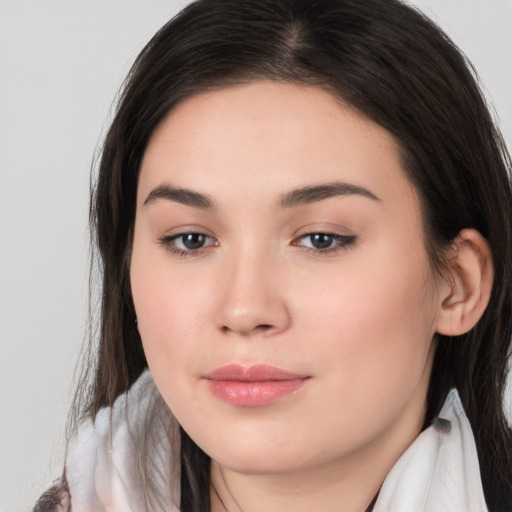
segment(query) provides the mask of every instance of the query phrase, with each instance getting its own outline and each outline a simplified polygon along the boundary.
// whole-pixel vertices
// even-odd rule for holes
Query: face
[[[198,95],[183,102],[169,114],[150,139],[141,167],[130,273],[133,297],[145,353],[157,387],[180,423],[195,442],[221,466],[242,473],[280,473],[360,462],[406,448],[422,426],[432,355],[432,343],[439,307],[438,286],[427,261],[418,199],[401,166],[397,146],[390,134],[319,88],[280,83],[256,82]]]

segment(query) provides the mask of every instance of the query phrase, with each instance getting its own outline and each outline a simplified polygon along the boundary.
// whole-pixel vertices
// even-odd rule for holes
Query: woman
[[[80,423],[71,436],[64,477],[40,502],[35,510],[174,510],[189,511],[320,510],[373,511],[512,510],[512,437],[501,407],[511,338],[512,265],[510,160],[465,59],[443,33],[421,14],[395,0],[202,0],[191,5],[159,31],[135,62],[104,146],[91,214],[103,267],[101,333],[93,370],[84,375],[75,411]]]

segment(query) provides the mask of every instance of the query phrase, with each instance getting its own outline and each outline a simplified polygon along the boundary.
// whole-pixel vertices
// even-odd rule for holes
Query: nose
[[[282,270],[278,262],[272,260],[272,258],[253,251],[243,256],[240,252],[227,263],[222,275],[218,298],[216,314],[216,323],[219,328],[226,333],[234,333],[244,336],[260,335],[269,336],[282,332],[287,329],[291,322],[290,313],[285,299],[286,289],[282,280]]]

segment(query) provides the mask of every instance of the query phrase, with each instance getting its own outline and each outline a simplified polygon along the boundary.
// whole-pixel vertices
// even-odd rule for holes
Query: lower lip
[[[294,393],[304,385],[307,379],[294,379],[290,380],[257,381],[257,382],[214,380],[207,380],[207,383],[212,393],[222,400],[232,405],[243,407],[256,407],[271,404],[290,394]]]

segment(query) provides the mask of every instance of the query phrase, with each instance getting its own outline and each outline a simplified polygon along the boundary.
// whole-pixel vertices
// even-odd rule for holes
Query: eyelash
[[[316,255],[323,255],[334,254],[353,245],[358,237],[351,235],[342,235],[334,233],[318,231],[304,234],[295,239],[291,244],[295,246],[301,246],[309,252]],[[160,244],[174,255],[181,257],[188,257],[199,256],[211,247],[215,247],[219,244],[210,236],[200,232],[192,231],[179,233],[171,236],[165,236],[159,239]],[[177,240],[188,235],[196,235],[214,242],[210,244],[196,249],[186,249],[178,248],[175,244]],[[334,246],[321,249],[302,245],[296,242],[319,235],[332,238]]]
[[[336,253],[340,251],[348,248],[355,243],[357,237],[353,235],[342,235],[334,233],[318,231],[320,232],[313,232],[302,235],[295,240],[302,240],[320,235],[332,238],[333,246],[323,249],[313,247],[301,246],[303,247],[313,254],[327,255]],[[298,245],[295,241],[291,245]]]

